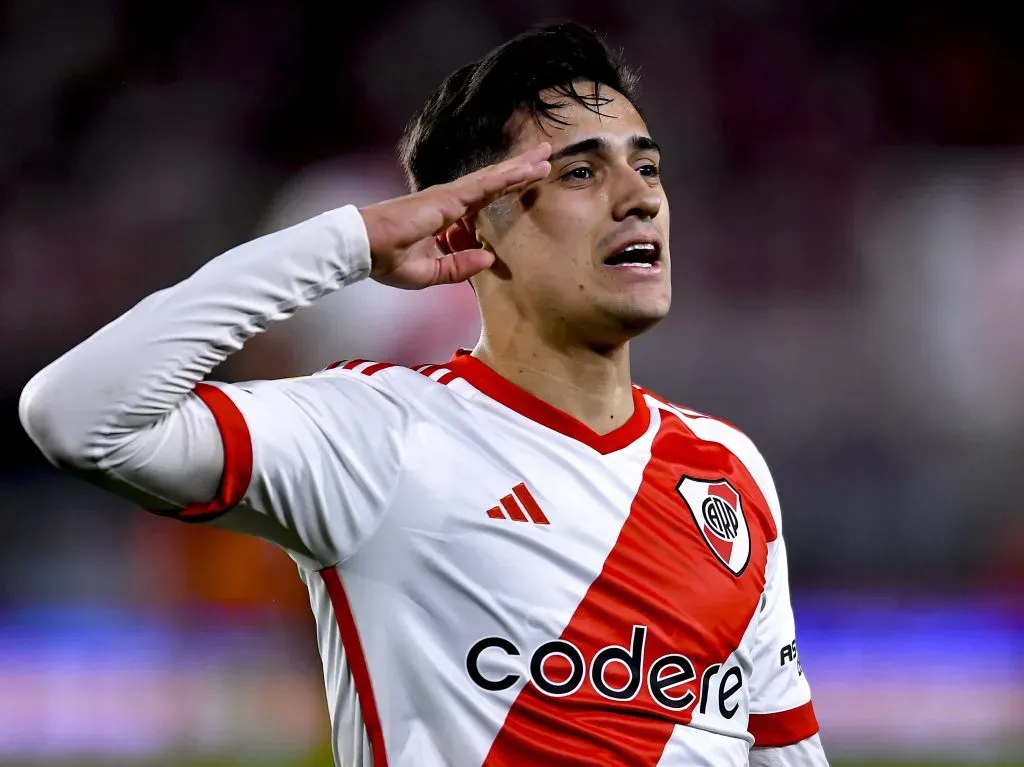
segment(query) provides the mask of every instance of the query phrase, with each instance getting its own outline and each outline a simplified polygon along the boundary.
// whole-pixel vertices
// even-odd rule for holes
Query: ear
[[[478,250],[481,246],[465,223],[465,219],[460,219],[449,227],[437,233],[434,237],[442,253],[457,253],[464,250]]]
[[[493,252],[490,246],[481,233],[479,225],[480,223],[479,210],[463,217],[460,222],[464,228],[468,236],[477,244],[476,246]]]
[[[521,213],[517,209],[518,203],[513,199],[514,195],[509,195],[493,202],[481,209],[471,213],[464,218],[468,229],[476,239],[487,250],[497,255],[495,248],[499,245],[503,237],[508,233],[516,218]]]

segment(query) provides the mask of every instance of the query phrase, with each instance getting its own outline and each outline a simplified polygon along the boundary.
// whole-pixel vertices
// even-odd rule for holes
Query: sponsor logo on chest
[[[602,698],[621,703],[634,700],[643,689],[660,708],[673,712],[682,712],[696,705],[698,713],[707,714],[710,709],[727,720],[734,717],[740,707],[737,700],[745,682],[741,669],[735,664],[723,670],[723,663],[712,663],[700,673],[687,655],[672,652],[650,660],[646,656],[648,626],[634,625],[629,646],[610,645],[600,649],[589,659],[573,644],[562,639],[547,641],[536,647],[529,657],[527,680],[539,693],[555,698],[575,695],[587,682]],[[523,678],[519,673],[497,673],[484,671],[485,655],[522,656],[522,650],[507,637],[489,636],[478,641],[469,650],[466,657],[466,671],[475,685],[487,691],[496,692],[512,688]]]

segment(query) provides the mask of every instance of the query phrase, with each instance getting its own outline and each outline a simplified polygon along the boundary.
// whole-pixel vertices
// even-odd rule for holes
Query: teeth
[[[623,248],[614,255],[605,260],[609,266],[628,266],[650,268],[656,265],[657,257],[657,246],[653,243],[634,243]],[[628,261],[629,255],[637,255],[641,257],[637,261]]]

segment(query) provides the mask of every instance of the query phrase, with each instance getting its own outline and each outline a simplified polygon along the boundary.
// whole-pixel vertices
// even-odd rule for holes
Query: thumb
[[[456,283],[464,281],[477,274],[489,268],[493,265],[495,258],[494,254],[487,250],[481,249],[471,249],[458,251],[438,259],[438,272],[436,284]]]

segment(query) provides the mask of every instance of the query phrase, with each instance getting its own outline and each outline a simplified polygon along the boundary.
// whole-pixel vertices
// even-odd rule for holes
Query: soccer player
[[[23,392],[20,413],[26,429],[51,462],[165,515],[263,537],[288,550],[310,592],[324,668],[336,760],[343,765],[612,765],[816,767],[827,764],[796,648],[778,500],[765,462],[749,439],[724,421],[680,407],[630,382],[628,341],[664,317],[670,304],[669,208],[659,177],[660,152],[634,102],[635,79],[592,33],[573,24],[532,29],[451,75],[410,123],[400,155],[415,193],[360,209],[348,205],[228,251],[179,284],[154,294],[36,375]],[[479,299],[484,328],[477,346],[443,363],[408,368],[353,359],[299,379],[226,385],[202,382],[212,368],[259,332],[329,292],[366,277],[410,289],[470,279]]]

